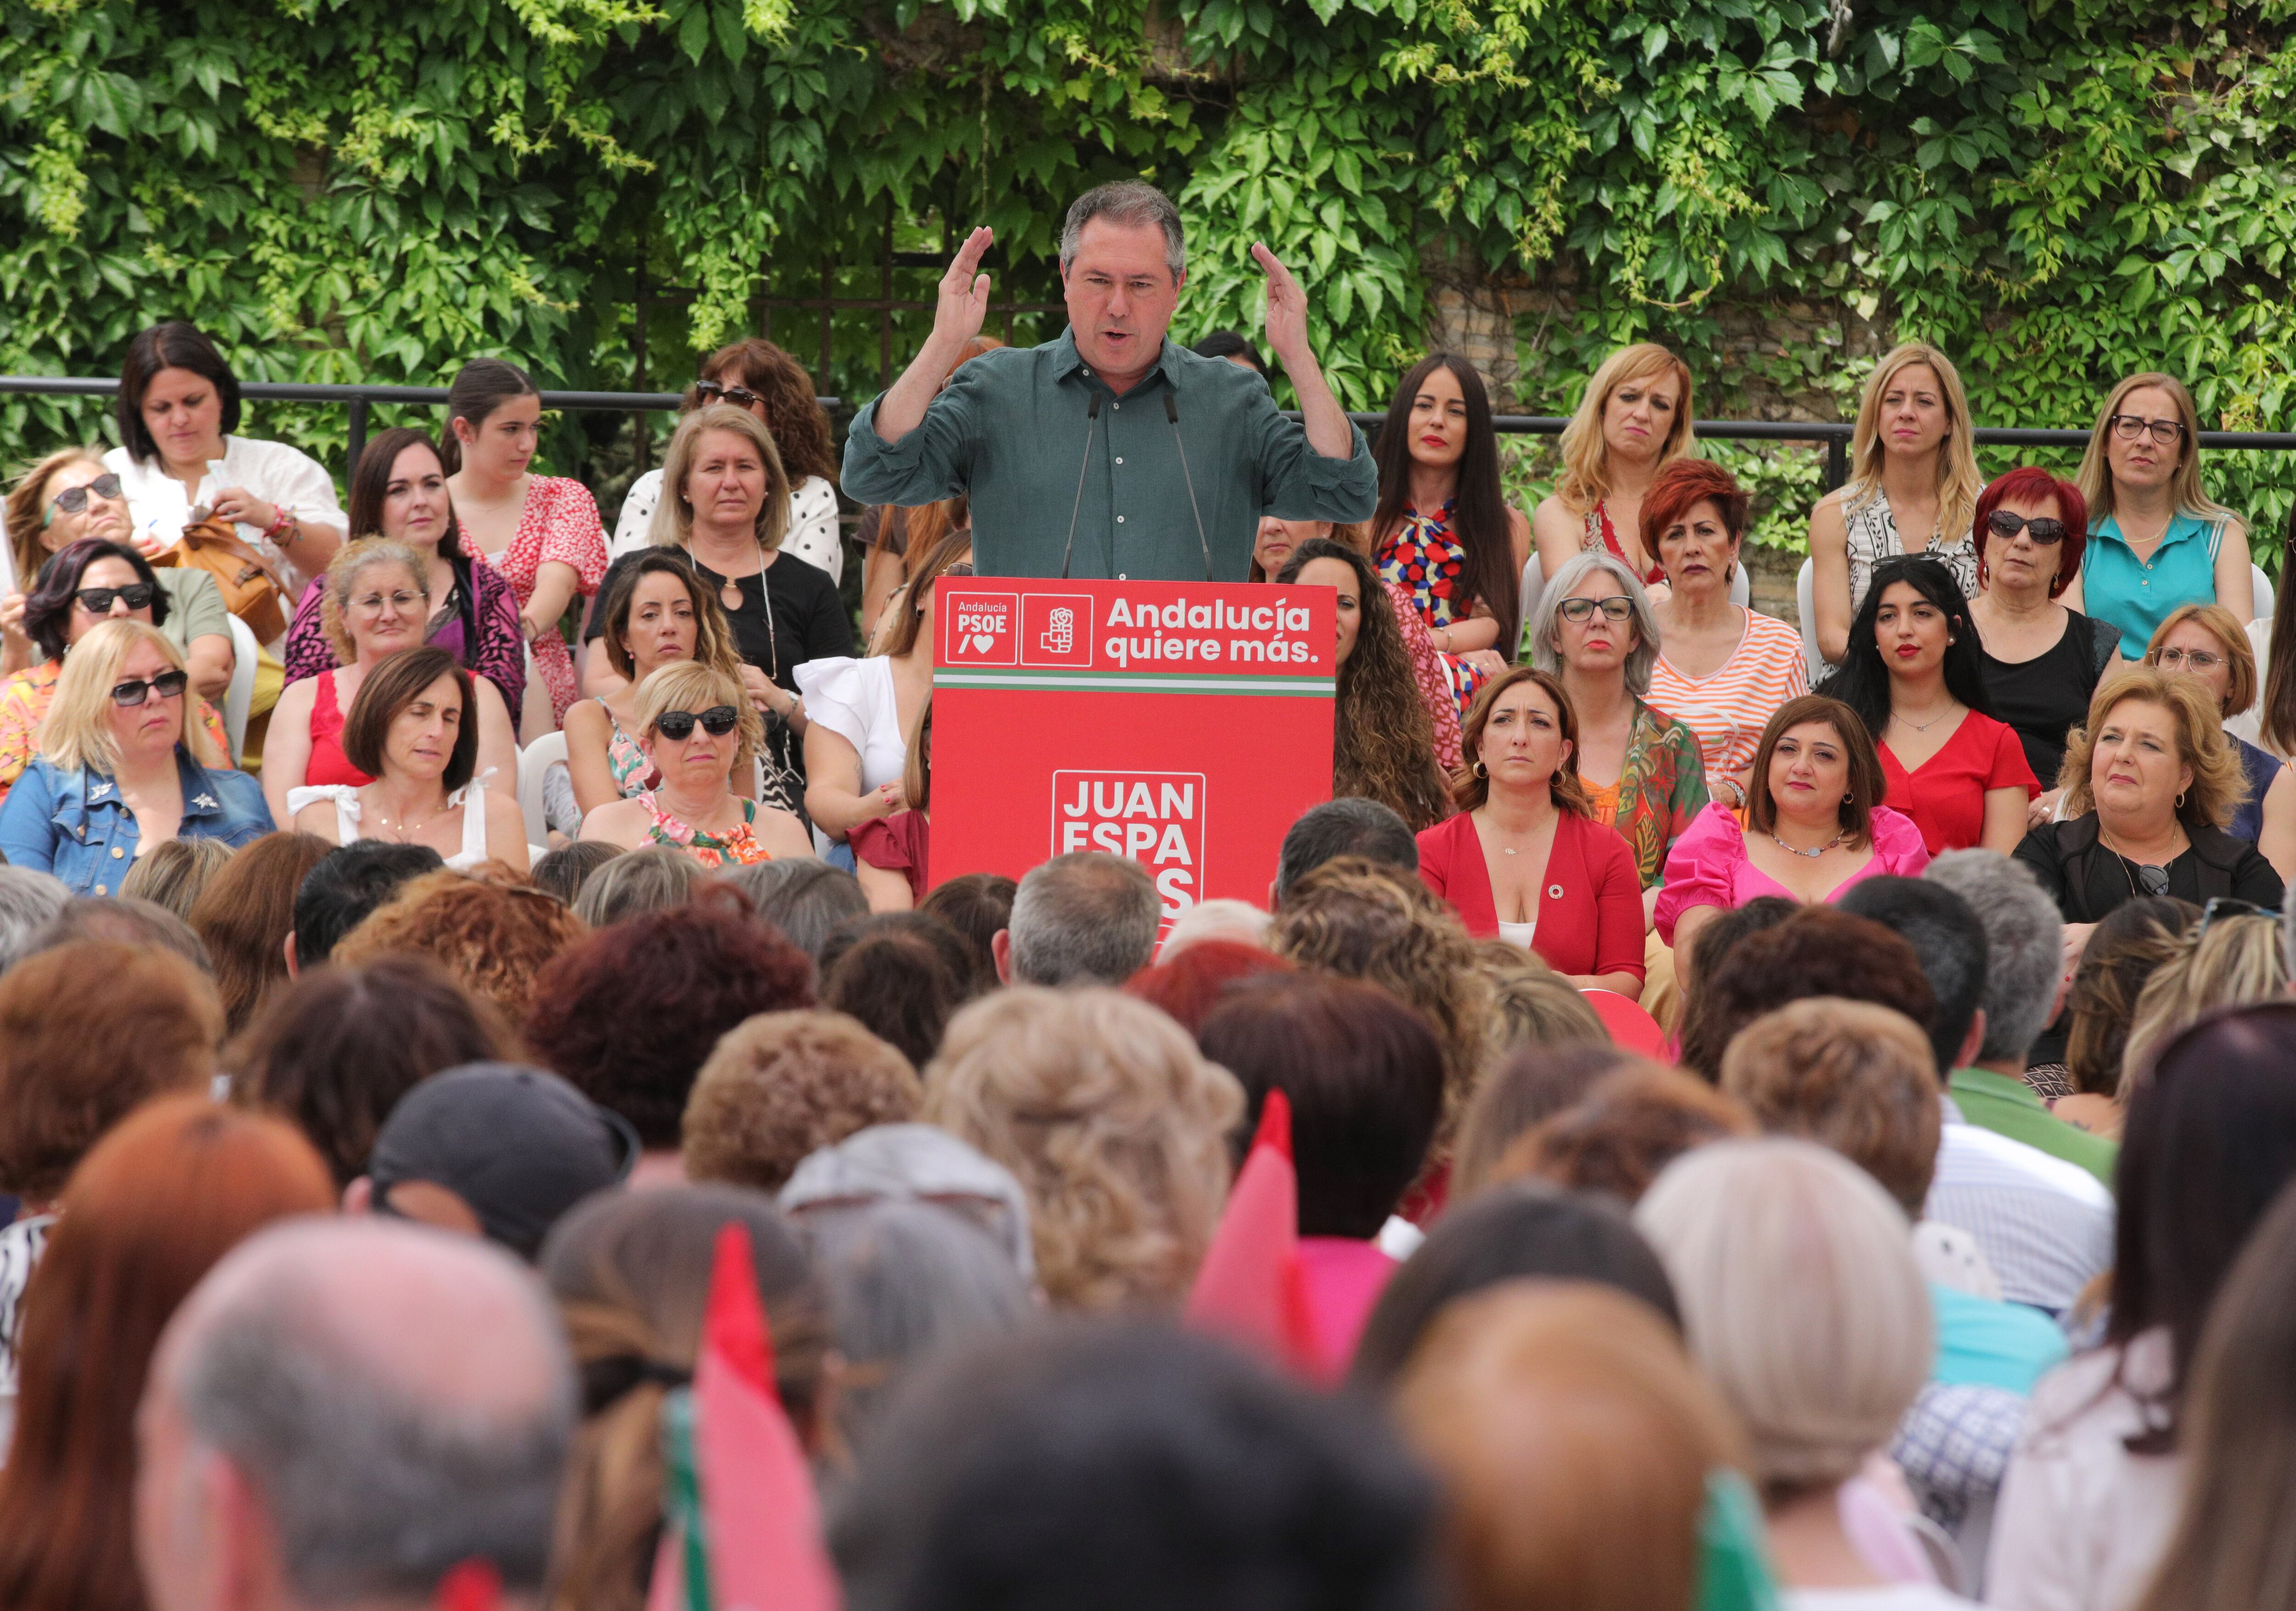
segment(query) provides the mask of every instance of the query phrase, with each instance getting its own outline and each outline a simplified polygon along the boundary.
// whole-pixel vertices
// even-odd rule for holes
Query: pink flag
[[[1190,1294],[1185,1315],[1189,1326],[1236,1342],[1313,1379],[1322,1377],[1298,1255],[1297,1179],[1292,1155],[1290,1104],[1281,1089],[1268,1091],[1258,1131]]]

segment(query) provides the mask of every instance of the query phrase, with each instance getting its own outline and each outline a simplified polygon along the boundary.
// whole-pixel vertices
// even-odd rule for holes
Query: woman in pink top
[[[1931,859],[1912,819],[1880,803],[1887,787],[1874,747],[1857,713],[1837,699],[1808,694],[1785,704],[1767,724],[1756,753],[1744,826],[1718,801],[1702,813],[1670,851],[1653,916],[1660,937],[1679,952],[1713,915],[1761,895],[1779,895],[1803,903],[1830,902],[1863,879],[1879,875],[1915,876]]]

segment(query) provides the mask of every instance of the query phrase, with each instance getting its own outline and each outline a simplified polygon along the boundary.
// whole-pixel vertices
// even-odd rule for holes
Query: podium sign
[[[1018,877],[1051,856],[1078,849],[1112,852],[1139,861],[1158,885],[1166,924],[1203,898],[1236,897],[1264,906],[1285,831],[1304,809],[1329,797],[1332,768],[1335,591],[1327,587],[944,577],[936,584],[937,658],[932,717],[931,882],[982,871]]]

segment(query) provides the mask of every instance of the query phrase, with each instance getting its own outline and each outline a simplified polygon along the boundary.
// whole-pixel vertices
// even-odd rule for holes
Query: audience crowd
[[[607,533],[579,484],[533,473],[541,399],[514,365],[481,359],[455,377],[446,433],[378,436],[340,503],[323,466],[238,428],[238,380],[200,331],[165,323],[134,339],[119,396],[120,448],[50,454],[9,495],[0,655],[0,1611],[771,1606],[1222,1607],[1622,1611],[2251,1611],[2295,1604],[2296,1007],[2283,879],[2296,870],[2296,605],[2257,621],[2243,523],[2206,495],[2192,397],[2163,373],[2114,388],[2074,482],[2028,467],[1984,478],[1954,364],[1918,343],[1882,358],[1860,398],[1847,484],[1813,511],[1807,634],[1745,601],[1748,495],[1694,441],[1690,370],[1650,344],[1603,364],[1565,435],[1555,495],[1509,509],[1483,381],[1449,354],[1411,369],[1379,438],[1379,508],[1363,527],[1264,521],[1252,575],[1341,596],[1332,797],[1291,826],[1261,905],[1222,899],[1173,910],[1136,862],[1078,852],[1010,878],[929,876],[935,581],[972,572],[964,502],[868,512],[861,634],[845,606],[831,435],[800,364],[755,339],[709,356],[666,454]]]

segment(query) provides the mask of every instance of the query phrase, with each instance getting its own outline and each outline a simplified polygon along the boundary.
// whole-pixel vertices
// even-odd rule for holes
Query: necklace
[[[380,827],[395,830],[402,836],[410,836],[440,819],[454,806],[448,802],[418,821],[403,817],[395,822],[377,809],[374,818]]]
[[[1926,723],[1915,722],[1908,716],[1893,709],[1891,713],[1891,719],[1902,723],[1918,732],[1926,732],[1939,722],[1953,715],[1960,707],[1957,702],[1949,702],[1946,709]]]
[[[768,681],[776,680],[778,670],[777,636],[771,604],[770,581],[768,577],[769,562],[760,542],[758,548],[760,568],[758,574],[763,596],[765,623],[767,628],[769,664],[765,669]],[[702,575],[719,581],[719,599],[729,616],[738,613],[744,605],[744,596],[735,578],[718,576],[701,563],[689,548],[688,554]]]
[[[1774,830],[1768,835],[1780,848],[1795,856],[1813,860],[1819,859],[1828,851],[1843,844],[1849,837],[1846,830],[1840,832],[1825,844],[1816,848],[1805,850],[1790,844]]]

